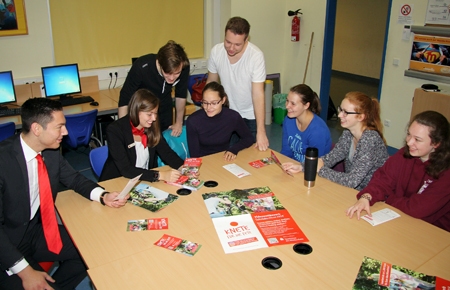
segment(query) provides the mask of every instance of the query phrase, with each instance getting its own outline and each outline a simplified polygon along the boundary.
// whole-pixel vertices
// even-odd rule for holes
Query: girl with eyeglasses
[[[254,142],[253,136],[240,114],[228,107],[228,100],[223,86],[216,82],[210,82],[204,88],[202,94],[202,109],[195,112],[188,117],[186,121],[187,138],[190,155],[192,157],[199,157],[224,151],[224,159],[230,161],[235,159],[240,150],[250,147]],[[233,133],[236,133],[240,138],[239,142],[230,146],[230,139]]]
[[[360,220],[361,212],[365,211],[371,216],[370,206],[377,202],[384,202],[413,217],[421,219],[445,230],[450,232],[450,127],[447,119],[440,113],[433,111],[426,111],[416,115],[409,124],[405,140],[405,146],[387,160],[383,166],[375,172],[369,184],[357,194],[358,201],[346,211],[350,219],[355,214]]]
[[[318,159],[318,175],[332,181],[348,187],[360,190],[367,185],[375,171],[384,164],[385,160],[389,157],[382,131],[383,131],[380,116],[380,109],[378,101],[360,92],[348,92],[338,108],[338,117],[344,130],[338,141],[332,150],[324,156]],[[345,172],[334,171],[333,167],[341,161],[345,161]],[[293,166],[284,168],[295,174],[301,170],[301,166]]]
[[[325,155],[330,151],[332,143],[330,132],[328,127],[325,122],[318,116],[321,110],[320,101],[316,93],[308,86],[304,84],[300,84],[291,88],[286,100],[287,115],[283,122],[282,144],[281,153],[300,162],[304,162],[307,147],[314,147],[318,149],[319,156]]]

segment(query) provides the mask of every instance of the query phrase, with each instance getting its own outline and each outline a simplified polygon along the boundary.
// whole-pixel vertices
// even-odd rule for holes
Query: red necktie
[[[141,142],[145,149],[147,146],[147,138],[148,138],[145,132],[145,128],[139,129],[138,129],[130,122],[132,130],[132,134],[134,135],[141,136]]]
[[[41,218],[44,234],[49,251],[57,254],[61,251],[62,243],[57,222],[56,215],[54,207],[54,203],[48,174],[46,167],[40,154],[36,156],[38,163],[38,181],[39,185],[40,205]]]

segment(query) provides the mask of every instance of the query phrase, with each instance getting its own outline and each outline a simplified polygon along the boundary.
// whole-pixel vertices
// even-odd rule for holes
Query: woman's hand
[[[181,172],[177,170],[173,169],[168,169],[170,170],[160,171],[159,170],[160,175],[159,176],[159,180],[162,180],[168,182],[174,182],[181,176]]]
[[[224,160],[229,161],[235,160],[234,159],[238,156],[229,151],[225,151],[224,156],[223,155]]]
[[[318,158],[317,171],[318,173],[319,171],[324,165],[323,159],[322,158]]]
[[[295,164],[291,162],[285,162],[287,163],[282,163],[282,168],[287,172],[293,174],[298,173],[302,171],[302,165],[300,164]]]
[[[364,194],[362,195],[367,197],[369,198],[360,197],[360,198],[354,205],[347,209],[346,214],[350,218],[352,218],[355,213],[356,213],[358,221],[360,219],[362,210],[366,211],[369,216],[371,216],[370,207],[370,203],[371,195],[369,194]]]

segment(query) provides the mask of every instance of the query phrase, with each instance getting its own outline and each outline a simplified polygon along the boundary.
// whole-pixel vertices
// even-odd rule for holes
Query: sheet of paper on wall
[[[431,24],[450,25],[450,8],[447,2],[448,1],[436,0],[429,0],[428,3],[426,16],[425,23],[427,24]]]
[[[375,226],[386,222],[394,219],[400,217],[400,215],[392,210],[387,208],[383,209],[375,212],[373,212],[371,217],[368,215],[363,216],[362,219],[368,222],[373,226]]]

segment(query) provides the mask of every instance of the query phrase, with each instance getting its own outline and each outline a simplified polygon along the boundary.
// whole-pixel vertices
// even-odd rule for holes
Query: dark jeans
[[[59,229],[63,245],[61,252],[57,255],[48,250],[38,212],[33,220],[31,220],[22,242],[16,247],[23,255],[32,268],[36,270],[43,271],[38,262],[59,261],[59,267],[52,276],[55,279],[56,283],[47,282],[55,289],[73,289],[87,276],[86,267],[83,262],[67,231],[64,226],[59,225]],[[0,274],[0,289],[23,289],[22,281],[18,275],[8,276],[3,270]]]
[[[257,130],[256,121],[255,119],[251,120],[247,119],[244,118],[244,121],[247,126],[251,132],[253,136],[254,140],[255,143],[256,141],[256,136]],[[239,142],[240,138],[236,133],[233,133],[230,140],[230,146],[231,146]]]

